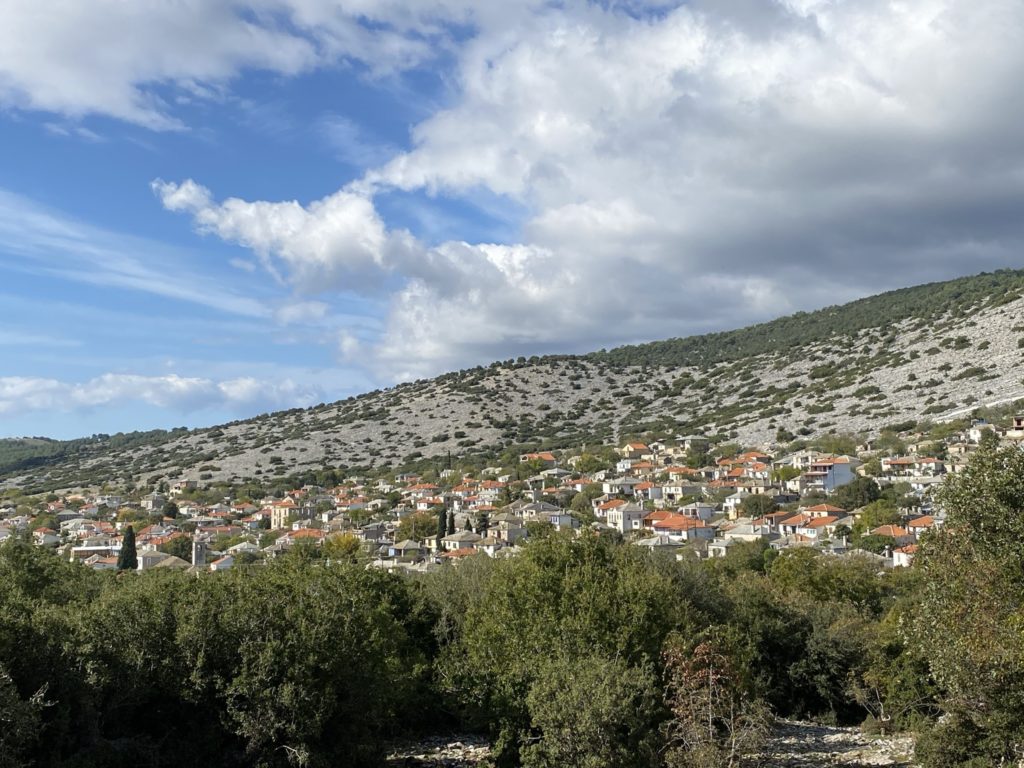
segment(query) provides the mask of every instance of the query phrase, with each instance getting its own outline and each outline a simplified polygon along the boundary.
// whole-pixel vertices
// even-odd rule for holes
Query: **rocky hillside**
[[[1007,271],[890,292],[842,306],[792,316],[737,331],[629,347],[587,355],[510,360],[403,385],[330,404],[275,413],[207,429],[127,435],[62,443],[0,444],[0,475],[7,483],[32,488],[63,488],[156,477],[222,480],[267,479],[311,468],[399,465],[432,456],[475,456],[483,463],[503,451],[524,446],[560,448],[636,435],[698,433],[756,445],[824,432],[871,433],[893,423],[963,416],[975,408],[1024,398],[1024,271]]]

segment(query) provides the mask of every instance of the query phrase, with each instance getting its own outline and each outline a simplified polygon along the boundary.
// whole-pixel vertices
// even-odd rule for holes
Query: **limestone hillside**
[[[628,347],[586,355],[509,360],[309,408],[290,410],[205,429],[130,434],[63,442],[39,440],[0,441],[0,481],[31,489],[57,489],[152,478],[218,480],[269,479],[312,468],[398,466],[431,457],[464,456],[485,464],[503,451],[577,447],[586,442],[618,440],[630,436],[706,434],[758,446],[775,440],[780,430],[799,436],[830,432],[872,433],[887,425],[925,419],[940,420],[966,415],[975,408],[1024,398],[1024,271],[1005,271],[896,291],[735,331]]]

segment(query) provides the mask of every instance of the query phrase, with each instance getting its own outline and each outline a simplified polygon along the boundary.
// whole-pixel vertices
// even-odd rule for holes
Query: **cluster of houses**
[[[95,569],[115,569],[128,524],[133,525],[139,570],[162,568],[220,571],[240,563],[276,557],[297,545],[323,548],[335,537],[349,537],[373,567],[395,570],[427,570],[477,554],[495,557],[513,556],[521,543],[540,531],[618,533],[633,545],[704,558],[722,557],[737,543],[762,541],[776,550],[809,546],[838,556],[856,549],[851,532],[859,528],[887,546],[874,554],[884,566],[906,566],[912,561],[921,534],[943,523],[943,511],[931,508],[931,492],[947,473],[960,471],[991,425],[978,422],[944,442],[942,458],[918,453],[912,444],[907,455],[880,456],[867,444],[855,455],[834,455],[811,450],[786,453],[752,450],[693,466],[693,456],[707,456],[710,441],[700,436],[681,436],[670,442],[628,442],[616,449],[617,460],[601,471],[579,472],[582,456],[542,452],[522,454],[519,468],[490,467],[466,477],[448,469],[428,480],[412,472],[382,479],[352,478],[334,488],[307,486],[273,498],[204,504],[192,500],[197,484],[186,479],[136,500],[114,493],[78,494],[51,501],[31,515],[0,505],[0,541],[22,530],[39,544]],[[860,511],[829,503],[837,490],[869,472],[880,485],[901,483],[912,500],[898,522],[866,530],[858,524]],[[1024,444],[1024,416],[997,435],[1002,440]]]

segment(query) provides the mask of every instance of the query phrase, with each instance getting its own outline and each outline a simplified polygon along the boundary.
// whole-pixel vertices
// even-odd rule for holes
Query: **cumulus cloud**
[[[1024,243],[1024,136],[1018,128],[1024,105],[1018,74],[1024,70],[1024,6],[1013,0],[972,3],[967,0],[728,0],[658,6],[581,3],[519,5],[498,25],[471,6],[433,5],[438,17],[473,19],[474,33],[458,44],[453,103],[413,128],[413,146],[333,195],[311,203],[225,200],[189,181],[156,186],[166,208],[190,213],[198,229],[252,249],[284,283],[310,294],[342,288],[363,293],[392,290],[387,326],[367,354],[383,373],[403,378],[515,354],[575,350],[729,327],[894,287],[1016,264]],[[408,233],[390,229],[375,208],[374,197],[395,189],[472,200],[479,190],[513,201],[525,213],[517,243],[416,242]],[[432,34],[414,12],[404,29]]]
[[[322,393],[315,388],[303,386],[291,380],[267,381],[246,377],[220,381],[199,377],[183,377],[176,375],[150,376],[108,373],[84,382],[67,382],[49,378],[23,377],[0,377],[0,415],[22,413],[29,411],[80,411],[129,402],[139,402],[183,412],[188,412],[211,408],[225,408],[241,412],[312,404],[322,399]]]
[[[214,204],[209,190],[190,180],[177,184],[156,180],[152,186],[167,210],[192,213],[197,230],[252,249],[271,273],[282,281],[281,266],[285,271],[287,280],[301,290],[314,291],[330,288],[364,289],[380,282],[403,256],[406,240],[402,233],[388,233],[371,200],[364,195],[343,190],[305,207],[297,202],[252,202],[233,198]]]

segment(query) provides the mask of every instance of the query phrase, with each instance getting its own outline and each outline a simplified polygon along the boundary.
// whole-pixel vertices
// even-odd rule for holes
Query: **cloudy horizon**
[[[469,0],[257,0],[227,3],[82,0],[46,14],[31,0],[11,0],[0,35],[0,342],[7,364],[0,372],[0,436],[55,436],[203,425],[341,398],[391,384],[521,355],[571,353],[732,328],[920,283],[1022,265],[1024,182],[1023,4],[1006,0],[732,0],[486,3]]]

